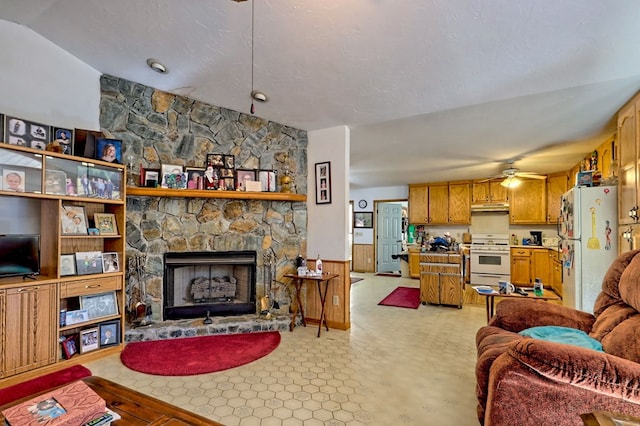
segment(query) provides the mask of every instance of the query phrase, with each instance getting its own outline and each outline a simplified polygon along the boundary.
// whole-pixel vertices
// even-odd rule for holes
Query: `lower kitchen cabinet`
[[[519,286],[531,286],[531,253],[529,249],[513,248],[511,250],[511,268],[510,279],[512,284]]]
[[[537,246],[533,248],[511,247],[511,283],[518,286],[528,287],[532,287],[535,279],[540,278],[544,286],[554,289],[560,296],[562,289],[562,270],[560,261],[557,251],[542,247]],[[554,265],[555,261],[559,265]],[[556,289],[560,289],[559,293]]]
[[[411,278],[420,279],[420,248],[409,248],[409,274]]]
[[[22,286],[4,289],[0,292],[0,299],[3,327],[2,344],[4,352],[1,364],[0,377],[6,377],[55,363],[58,344],[54,339],[58,316],[56,309],[56,284],[31,284]]]
[[[461,266],[461,256],[458,254],[444,254],[422,254],[420,257],[420,299],[423,304],[453,305],[461,309],[463,301],[463,280]]]

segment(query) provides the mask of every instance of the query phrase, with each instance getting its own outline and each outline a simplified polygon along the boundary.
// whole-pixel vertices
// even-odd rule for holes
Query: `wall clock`
[[[365,200],[360,200],[358,203],[359,208],[362,208],[363,209],[367,207],[367,201]]]

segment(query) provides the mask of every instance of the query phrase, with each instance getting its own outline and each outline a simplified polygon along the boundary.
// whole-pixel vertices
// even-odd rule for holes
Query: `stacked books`
[[[89,425],[93,426],[110,425],[112,421],[121,418],[118,414],[106,408],[106,404],[104,400],[82,381],[76,381],[60,388],[48,392],[2,411],[6,425],[15,426],[70,426]]]

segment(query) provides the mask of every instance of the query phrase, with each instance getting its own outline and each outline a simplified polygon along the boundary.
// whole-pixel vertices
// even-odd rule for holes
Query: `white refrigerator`
[[[563,305],[592,313],[595,301],[601,290],[603,277],[617,256],[617,186],[599,186],[597,187],[575,187],[561,196],[561,211],[558,227],[563,263]]]

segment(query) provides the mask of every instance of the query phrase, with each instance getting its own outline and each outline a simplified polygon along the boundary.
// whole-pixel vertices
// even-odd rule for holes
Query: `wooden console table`
[[[299,310],[302,315],[302,323],[306,328],[306,322],[304,316],[304,310],[300,295],[301,288],[305,281],[316,282],[321,304],[321,312],[317,338],[320,337],[323,321],[327,332],[329,330],[325,316],[325,312],[326,298],[330,280],[339,276],[338,274],[324,273],[322,275],[314,276],[291,274],[285,274],[284,276],[292,279],[295,288],[296,304],[296,308],[292,314],[292,319],[290,327],[291,332],[295,326],[295,319],[297,316]],[[324,293],[322,290],[322,286],[324,283]]]
[[[221,424],[177,407],[100,377],[90,376],[82,380],[101,397],[106,401],[106,406],[121,416],[121,419],[113,422],[113,426],[122,425],[172,425],[221,426]],[[30,399],[40,394],[50,391],[50,389],[13,402],[0,408],[1,410]],[[4,424],[4,418],[0,413],[0,424]]]

